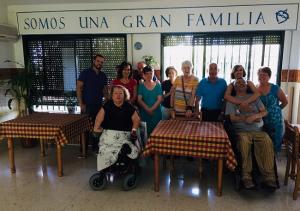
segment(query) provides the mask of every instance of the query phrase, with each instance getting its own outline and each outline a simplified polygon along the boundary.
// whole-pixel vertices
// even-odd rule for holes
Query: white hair
[[[183,62],[182,63],[182,67],[185,66],[190,66],[188,67],[193,68],[193,64],[188,60],[187,60]]]

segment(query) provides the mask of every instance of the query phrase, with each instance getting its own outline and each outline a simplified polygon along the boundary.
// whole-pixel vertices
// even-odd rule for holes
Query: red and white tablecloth
[[[34,113],[27,116],[17,118],[6,122],[0,123],[0,136],[8,138],[18,138],[16,137],[25,138],[55,139],[60,145],[68,144],[68,140],[81,134],[86,131],[91,130],[92,125],[90,120],[87,115],[74,114],[66,114],[44,113]]]
[[[222,123],[216,122],[185,121],[179,120],[164,120],[159,122],[159,123],[151,134],[143,153],[145,156],[156,153],[160,154],[171,155],[186,156],[199,157],[213,160],[222,158],[226,159],[226,166],[233,171],[237,164],[237,162],[228,137],[223,127]]]

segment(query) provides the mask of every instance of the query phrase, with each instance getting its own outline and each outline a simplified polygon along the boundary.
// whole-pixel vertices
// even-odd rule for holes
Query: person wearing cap
[[[229,115],[231,121],[237,133],[238,138],[237,145],[237,150],[241,153],[242,163],[242,181],[246,189],[250,189],[255,187],[253,182],[251,173],[252,169],[252,145],[254,145],[254,154],[260,171],[262,175],[264,184],[268,187],[274,189],[277,187],[275,182],[274,161],[274,150],[272,141],[266,132],[262,131],[263,123],[262,118],[267,115],[266,109],[260,99],[258,99],[250,104],[249,102],[250,111],[246,111],[242,110],[239,106],[230,102],[227,102],[226,107],[226,115]],[[234,82],[233,86],[236,93],[235,99],[242,101],[245,101],[250,98],[254,94],[247,94],[247,82],[243,78],[239,78]]]

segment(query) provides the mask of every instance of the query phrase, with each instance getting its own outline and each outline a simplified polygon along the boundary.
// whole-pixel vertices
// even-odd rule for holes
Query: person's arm
[[[201,97],[197,96],[196,95],[195,108],[195,112],[194,113],[195,117],[197,117],[201,119],[200,114],[201,116],[199,108],[199,104]]]
[[[172,119],[176,118],[175,117],[174,102],[174,98],[176,86],[174,84],[171,88],[170,93],[170,114]]]
[[[81,112],[85,112],[86,106],[83,101],[82,94],[84,85],[83,81],[77,80],[76,91],[77,98],[81,111]]]
[[[176,87],[174,85],[171,87],[170,94],[170,104],[171,108],[174,108],[174,103],[175,91]]]
[[[229,84],[226,89],[224,97],[225,100],[236,105],[238,105],[242,103],[241,100],[238,99],[231,95],[233,89],[233,85],[231,84]]]
[[[149,108],[144,102],[142,98],[142,95],[138,95],[138,103],[145,111],[149,112]]]
[[[171,95],[171,92],[167,93],[164,91],[163,94],[163,98],[166,98]]]
[[[150,109],[152,111],[153,111],[157,108],[158,108],[162,101],[162,97],[163,96],[159,95],[158,94],[157,99],[155,103]]]
[[[231,121],[234,122],[245,122],[246,117],[244,116],[237,115],[232,113],[232,114],[229,115]]]
[[[264,106],[262,106],[259,108],[259,112],[255,114],[248,116],[247,117],[245,121],[250,124],[254,122],[258,122],[262,120],[261,119],[267,115],[267,112]]]
[[[107,102],[109,99],[108,85],[107,85],[105,86],[104,86],[103,90],[104,102]]]
[[[280,106],[282,109],[288,104],[288,100],[285,94],[281,88],[279,88],[278,93],[278,95],[277,93],[280,102],[281,102]]]
[[[157,81],[155,87],[153,91],[157,92],[154,94],[157,94],[157,98],[155,103],[151,106],[150,110],[153,111],[159,107],[162,101],[162,91],[161,86]]]
[[[188,103],[185,116],[188,118],[192,117],[193,113],[193,109],[192,108],[197,105],[195,105],[196,98],[195,96],[196,90],[197,89],[193,88],[191,94],[191,96]],[[199,105],[198,106],[199,108]]]
[[[131,103],[135,104],[134,103],[136,102],[137,96],[137,85],[136,83],[133,89],[133,95],[131,101]]]
[[[256,100],[260,97],[260,94],[258,90],[253,83],[254,82],[248,81],[247,80],[247,85],[251,90],[253,93],[248,99],[242,102],[243,105],[248,104],[255,101]]]
[[[133,129],[137,130],[135,129],[139,128],[140,124],[140,118],[136,111],[135,111],[132,116],[131,118],[133,123],[132,129]]]
[[[239,115],[237,115],[237,106],[234,104],[230,102],[226,102],[225,115],[229,116],[229,117],[232,123],[233,122],[244,122],[245,120],[245,116]]]
[[[170,90],[167,94],[166,89],[166,81],[163,81],[161,84],[162,91],[163,93],[163,97],[162,95],[163,99],[169,96],[170,96]]]
[[[96,132],[101,132],[103,131],[103,127],[102,129],[101,125],[104,119],[105,113],[104,109],[102,108],[101,108],[96,117],[93,131]]]

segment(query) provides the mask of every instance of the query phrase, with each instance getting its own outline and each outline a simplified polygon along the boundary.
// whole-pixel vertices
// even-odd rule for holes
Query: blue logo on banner
[[[287,9],[283,10],[280,10],[276,12],[276,19],[279,25],[280,24],[286,22],[289,18],[289,13],[288,15]]]

